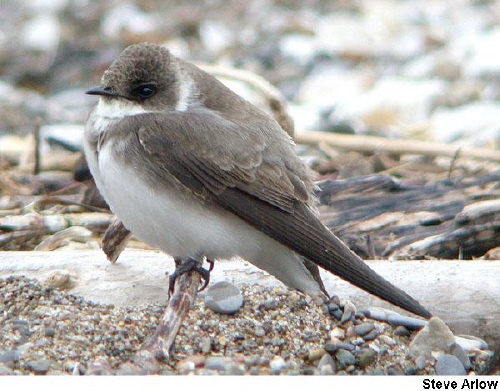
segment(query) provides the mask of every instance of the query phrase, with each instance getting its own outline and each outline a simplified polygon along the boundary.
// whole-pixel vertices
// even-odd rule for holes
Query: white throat
[[[178,86],[178,95],[177,102],[175,106],[175,111],[182,112],[188,111],[189,109],[198,104],[200,92],[190,74],[184,69],[177,67],[176,71],[177,73],[177,77],[179,81]]]
[[[100,98],[95,111],[95,115],[103,119],[120,119],[128,116],[146,113],[147,111],[143,107],[136,103],[122,99],[110,99]]]

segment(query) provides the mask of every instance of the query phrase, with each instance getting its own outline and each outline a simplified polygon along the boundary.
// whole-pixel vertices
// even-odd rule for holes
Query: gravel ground
[[[315,304],[309,296],[281,288],[246,287],[242,289],[245,304],[236,315],[220,315],[206,308],[200,295],[179,333],[169,360],[161,364],[163,374],[197,374],[266,375],[291,374],[314,375],[343,374],[434,375],[436,360],[430,359],[424,362],[415,362],[409,354],[408,344],[415,334],[401,327],[394,328],[389,324],[368,319],[358,312],[346,317],[347,308],[336,318],[330,313],[336,302],[330,303],[330,312],[327,306]],[[38,282],[21,277],[11,277],[0,281],[0,374],[82,375],[91,373],[95,362],[106,362],[115,371],[132,356],[154,331],[163,312],[163,307],[153,304],[146,307],[126,308],[99,305],[54,289],[41,286]],[[469,354],[472,364],[471,373],[479,373],[489,355],[488,351]]]

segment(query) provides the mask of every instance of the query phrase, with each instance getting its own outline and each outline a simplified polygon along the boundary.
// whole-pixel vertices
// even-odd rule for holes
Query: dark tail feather
[[[247,193],[236,188],[228,188],[214,199],[223,207],[230,210],[253,226],[321,267],[358,287],[378,297],[424,318],[431,318],[431,313],[405,292],[390,283],[374,271],[327,228],[319,220],[304,203],[297,202],[291,210],[284,210],[269,204]]]

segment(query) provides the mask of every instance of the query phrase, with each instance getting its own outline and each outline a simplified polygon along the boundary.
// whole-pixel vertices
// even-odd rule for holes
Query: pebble
[[[348,373],[352,373],[356,370],[356,366],[354,365],[351,365],[347,366],[344,370]]]
[[[52,328],[46,328],[44,331],[44,335],[48,337],[52,337],[56,335],[56,330]]]
[[[186,375],[191,373],[194,372],[195,368],[195,363],[188,359],[186,359],[179,361],[176,365],[176,369],[178,370],[181,375]]]
[[[27,362],[27,367],[31,370],[36,374],[41,375],[45,375],[48,371],[51,365],[50,361],[46,359],[42,359],[38,360],[32,360]]]
[[[377,330],[375,329],[370,332],[364,335],[363,338],[366,341],[371,341],[377,338],[380,334],[381,333]]]
[[[438,317],[432,317],[427,324],[415,337],[411,342],[409,348],[413,357],[417,357],[423,355],[430,355],[432,351],[448,351],[455,342],[455,337],[447,325]]]
[[[493,101],[489,102],[476,101],[476,102],[465,104],[459,107],[445,108],[447,107],[437,109],[430,118],[430,122],[431,126],[430,131],[436,140],[447,143],[455,140],[458,138],[463,140],[462,142],[475,146],[479,146],[486,145],[499,131],[500,114],[498,108],[498,103]],[[465,125],[468,123],[472,124],[469,126]]]
[[[212,339],[208,337],[209,338],[205,338],[201,341],[200,346],[202,353],[206,354],[210,352],[212,348]]]
[[[243,306],[243,297],[238,288],[233,284],[227,281],[220,281],[210,286],[205,295],[205,305],[216,313],[227,314],[234,314]]]
[[[12,369],[5,366],[1,364],[0,365],[0,376],[13,375],[15,374],[13,370]]]
[[[321,358],[317,366],[318,369],[321,375],[325,375],[334,374],[336,370],[336,366],[335,362],[330,354],[326,353]]]
[[[20,357],[20,352],[17,350],[10,350],[0,353],[0,363],[17,362],[19,361]]]
[[[340,309],[339,304],[338,298],[334,299],[330,299],[327,304],[327,308],[330,313],[331,314]]]
[[[346,368],[347,366],[355,364],[356,360],[355,356],[350,352],[346,350],[342,349],[339,349],[335,354],[335,358],[336,358],[339,364],[340,368]]]
[[[400,368],[398,366],[394,366],[387,369],[387,375],[394,376],[399,376],[404,375],[404,371]]]
[[[488,344],[483,340],[479,338],[473,336],[459,335],[460,336],[455,336],[455,342],[462,347],[465,351],[469,351],[486,350],[488,349]]]
[[[343,313],[340,319],[340,323],[342,324],[347,322],[353,318],[355,313],[357,312],[357,310],[355,306],[351,301],[347,300],[346,299],[342,306],[343,308]]]
[[[331,354],[334,354],[339,348],[337,343],[333,342],[328,342],[324,345],[324,349],[327,353]]]
[[[379,340],[383,343],[389,346],[393,346],[397,345],[397,341],[387,335],[383,334],[379,336]]]
[[[185,359],[178,362],[177,363],[175,367],[177,371],[178,374],[183,375],[189,375],[194,373],[196,369],[196,366],[194,362],[193,362],[189,359]]]
[[[358,335],[359,336],[363,336],[375,329],[375,325],[372,323],[364,323],[354,327],[354,333]]]
[[[263,337],[266,333],[264,329],[264,328],[258,326],[253,330],[253,334],[257,337]]]
[[[207,357],[204,367],[207,369],[210,369],[220,371],[225,371],[227,367],[227,361],[226,357],[218,356]]]
[[[455,343],[452,348],[451,353],[452,354],[459,359],[459,360],[462,364],[466,370],[470,370],[472,366],[471,362],[467,354],[463,348],[459,345]]]
[[[327,351],[326,348],[320,348],[316,349],[313,349],[309,351],[308,356],[308,360],[312,362],[319,360],[325,355]]]
[[[32,18],[25,23],[22,30],[20,32],[22,41],[27,49],[36,50],[42,50],[48,52],[55,50],[59,43],[60,31],[60,25],[57,17],[48,13],[42,13]]]
[[[419,355],[415,360],[416,369],[419,370],[424,370],[428,363],[428,357],[424,355]]]
[[[319,368],[319,375],[324,376],[334,375],[335,373],[335,369],[333,369],[330,365],[326,365]]]
[[[279,375],[286,366],[286,362],[283,358],[279,356],[275,356],[270,362],[269,364],[270,370],[271,375]]]
[[[466,370],[461,362],[456,356],[448,354],[442,354],[437,358],[436,365],[436,371],[437,375],[448,376],[463,376],[467,374]]]
[[[356,346],[351,343],[347,342],[340,342],[337,344],[337,348],[349,351],[354,351],[356,348]]]
[[[336,327],[330,331],[330,337],[331,339],[335,338],[340,339],[344,339],[345,337],[345,331],[344,329],[339,327]]]
[[[403,326],[410,330],[419,330],[424,327],[427,323],[427,321],[420,319],[408,316],[401,315],[394,311],[389,310],[378,307],[370,307],[359,311],[368,318],[384,322],[387,322],[394,326]]]
[[[359,311],[368,318],[373,319],[378,321],[387,322],[389,311],[384,309],[380,307],[370,307],[362,309]]]
[[[76,276],[75,276],[67,271],[63,270],[57,271],[52,272],[46,280],[45,284],[50,287],[55,288],[62,290],[69,290],[73,288],[76,284]],[[75,226],[71,228],[76,228]],[[58,231],[63,232],[64,231]]]
[[[243,365],[241,365],[234,363],[229,363],[226,370],[227,375],[232,376],[240,376],[245,374],[245,369]]]
[[[397,336],[410,336],[410,332],[406,327],[402,326],[397,326],[394,330],[393,334]]]
[[[375,362],[377,358],[378,354],[372,349],[368,348],[361,352],[359,356],[359,365],[361,368],[365,368]]]
[[[335,309],[337,310],[331,311],[330,312],[330,313],[335,319],[340,320],[341,320],[344,314],[342,310],[339,308]]]
[[[418,319],[413,317],[400,315],[401,314],[392,313],[387,315],[387,322],[394,326],[403,326],[410,330],[419,330],[423,328],[427,324],[427,320]]]
[[[188,360],[194,363],[195,365],[195,367],[199,367],[203,366],[205,362],[207,357],[201,354],[195,354],[197,355],[193,355],[186,358],[186,360]]]
[[[277,309],[280,305],[280,301],[276,299],[270,299],[272,300],[267,300],[259,305],[259,308],[265,311],[269,311]]]
[[[407,78],[395,76],[382,77],[374,84],[370,90],[362,94],[362,98],[358,96],[354,99],[347,98],[339,103],[337,110],[346,118],[359,118],[368,128],[388,128],[396,125],[395,121],[416,122],[425,119],[428,113],[428,102],[443,94],[445,90],[446,84],[440,80],[412,80]],[[408,95],[403,96],[400,94],[397,100],[395,98],[397,91],[407,91]]]
[[[360,346],[364,344],[365,344],[366,341],[361,337],[357,337],[359,338],[352,339],[351,338],[350,343],[355,346]]]

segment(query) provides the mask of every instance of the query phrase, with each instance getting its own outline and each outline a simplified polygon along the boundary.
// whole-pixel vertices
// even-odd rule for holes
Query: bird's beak
[[[103,96],[114,97],[118,95],[114,93],[113,93],[111,89],[108,87],[100,86],[96,86],[98,87],[94,87],[87,91],[86,90],[86,94],[93,95]]]

